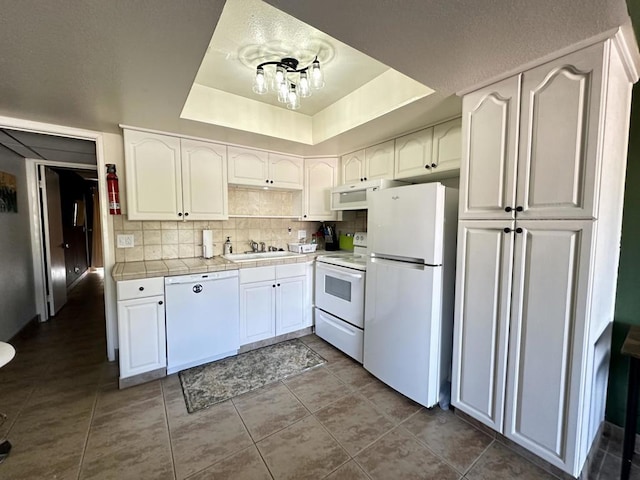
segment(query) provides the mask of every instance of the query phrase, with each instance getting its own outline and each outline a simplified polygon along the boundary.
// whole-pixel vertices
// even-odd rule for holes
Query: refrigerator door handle
[[[415,261],[418,259],[412,259],[400,257],[384,257],[376,256],[371,258],[372,263],[377,263],[385,265],[392,265],[399,268],[402,267],[424,270],[425,267],[439,267],[442,265],[432,265],[426,264],[421,261]]]

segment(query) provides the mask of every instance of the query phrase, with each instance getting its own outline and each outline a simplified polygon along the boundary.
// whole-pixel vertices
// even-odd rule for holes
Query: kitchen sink
[[[269,252],[253,252],[249,253],[227,254],[221,256],[230,261],[239,263],[241,262],[262,260],[271,259],[283,258],[300,257],[304,255],[287,251],[271,251]]]

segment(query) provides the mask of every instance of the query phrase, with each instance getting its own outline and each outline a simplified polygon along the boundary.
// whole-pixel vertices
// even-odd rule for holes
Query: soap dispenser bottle
[[[232,244],[230,240],[230,238],[228,235],[227,239],[224,244],[224,254],[231,254],[233,249]]]

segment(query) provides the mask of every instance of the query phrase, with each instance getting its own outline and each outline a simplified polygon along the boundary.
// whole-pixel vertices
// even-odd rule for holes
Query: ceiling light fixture
[[[298,69],[299,60],[293,58],[285,57],[278,61],[264,62],[258,65],[253,85],[253,92],[260,94],[264,94],[271,90],[276,92],[279,101],[286,104],[287,108],[294,110],[300,108],[300,97],[304,98],[310,96],[313,90],[321,89],[324,85],[324,78],[317,55],[312,63],[306,67]],[[264,66],[275,65],[275,71],[265,72]]]

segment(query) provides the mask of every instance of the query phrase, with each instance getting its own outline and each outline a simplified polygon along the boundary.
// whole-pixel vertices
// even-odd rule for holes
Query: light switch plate
[[[117,237],[117,248],[130,248],[134,247],[134,235],[132,234],[118,234]]]
[[[298,239],[305,239],[307,237],[307,233],[306,230],[298,230]]]

